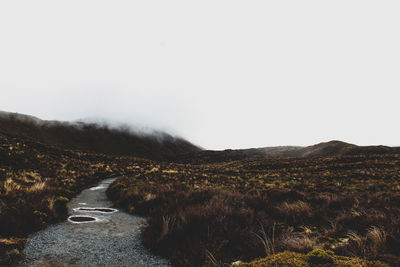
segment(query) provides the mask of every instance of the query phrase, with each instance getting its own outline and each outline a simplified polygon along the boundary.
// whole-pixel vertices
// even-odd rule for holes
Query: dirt
[[[26,258],[18,265],[23,266],[170,266],[168,261],[151,254],[142,244],[140,238],[141,229],[146,223],[145,219],[117,210],[110,211],[112,204],[107,198],[105,192],[110,183],[116,179],[108,179],[101,182],[98,186],[85,190],[69,202],[70,217],[67,221],[55,225],[29,236],[24,253]],[[90,220],[84,220],[86,216]]]

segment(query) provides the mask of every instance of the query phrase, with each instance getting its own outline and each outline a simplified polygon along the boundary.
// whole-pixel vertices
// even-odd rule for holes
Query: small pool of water
[[[117,209],[109,208],[94,208],[78,207],[80,208],[75,208],[74,211],[78,211],[93,212],[110,213],[116,212],[118,211]]]
[[[93,222],[97,220],[95,217],[85,216],[70,216],[68,219],[69,221],[77,223],[89,222]]]

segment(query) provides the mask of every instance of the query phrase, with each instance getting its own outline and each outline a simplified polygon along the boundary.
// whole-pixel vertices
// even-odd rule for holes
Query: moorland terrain
[[[241,150],[205,151],[186,141],[166,134],[146,135],[92,124],[45,122],[28,116],[6,113],[0,115],[0,258],[3,264],[11,264],[20,258],[26,235],[67,218],[66,202],[82,190],[108,177],[120,176],[107,190],[107,194],[116,206],[148,218],[148,224],[142,231],[142,241],[152,252],[167,258],[176,266],[221,266],[234,262],[247,266],[335,266],[397,266],[400,260],[400,149],[381,146],[361,147],[337,141],[323,143],[308,147],[282,147]]]

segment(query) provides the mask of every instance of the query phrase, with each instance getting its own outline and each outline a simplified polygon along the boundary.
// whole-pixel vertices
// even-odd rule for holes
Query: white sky
[[[399,101],[400,89],[400,1],[337,0],[331,1],[285,1],[186,0],[180,1],[99,1],[72,0],[66,1],[10,1],[0,1],[0,110],[30,114],[46,119],[73,120],[83,118],[101,118],[164,130],[180,135],[197,144],[210,149],[237,148],[283,145],[305,145],[336,139],[362,145],[373,144],[400,145]]]

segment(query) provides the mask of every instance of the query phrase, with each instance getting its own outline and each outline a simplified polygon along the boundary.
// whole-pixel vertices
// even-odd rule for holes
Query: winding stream
[[[105,192],[107,188],[116,178],[103,180],[98,186],[87,189],[83,191],[69,203],[70,216],[68,220],[31,235],[28,238],[25,250],[25,258],[19,266],[169,266],[168,261],[153,255],[142,246],[140,239],[141,228],[145,222],[144,218],[134,216],[118,210],[110,208],[112,204],[107,198]]]

